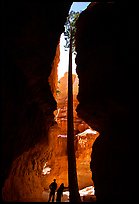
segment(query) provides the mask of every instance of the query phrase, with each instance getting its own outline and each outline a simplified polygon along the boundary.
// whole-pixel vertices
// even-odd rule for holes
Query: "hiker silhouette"
[[[57,192],[56,202],[61,202],[61,197],[63,196],[63,192],[65,187],[64,188],[64,183],[61,183],[61,184],[58,189]]]
[[[54,203],[55,196],[55,192],[57,188],[57,186],[56,179],[54,179],[52,183],[49,185],[50,193],[49,194],[49,198],[48,202],[50,202],[52,198],[52,203],[53,201]]]

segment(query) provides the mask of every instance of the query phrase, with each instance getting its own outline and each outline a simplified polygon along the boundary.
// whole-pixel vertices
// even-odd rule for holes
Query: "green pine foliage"
[[[66,44],[64,47],[65,47],[65,49],[66,51],[68,47],[69,49],[70,44],[70,40],[71,34],[70,29],[72,29],[72,52],[75,53],[75,38],[76,26],[76,22],[80,14],[80,12],[71,11],[69,14],[69,17],[68,15],[67,20],[64,27],[65,27],[65,31],[64,33]]]

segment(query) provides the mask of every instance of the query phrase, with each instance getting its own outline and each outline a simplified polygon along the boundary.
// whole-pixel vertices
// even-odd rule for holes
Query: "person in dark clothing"
[[[61,197],[63,196],[63,192],[65,187],[64,188],[64,183],[62,183],[59,187],[57,191],[57,195],[56,202],[61,202]]]
[[[55,180],[54,178],[54,180],[49,186],[50,191],[48,203],[49,202],[51,201],[52,198],[52,202],[54,202],[55,196],[55,192],[57,188],[56,178]]]

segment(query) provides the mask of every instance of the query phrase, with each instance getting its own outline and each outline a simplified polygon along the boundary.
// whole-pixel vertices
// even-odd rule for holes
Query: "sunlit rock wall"
[[[49,134],[55,125],[53,112],[56,108],[56,103],[51,88],[55,85],[49,82],[48,78],[50,75],[54,62],[54,58],[56,54],[56,50],[61,34],[64,30],[64,24],[72,2],[54,2],[30,1],[26,0],[22,1],[13,1],[7,0],[2,2],[3,18],[3,58],[2,81],[2,112],[3,117],[2,132],[2,159],[1,168],[2,176],[1,181],[4,200],[18,201],[23,199],[27,196],[32,198],[39,195],[41,188],[40,179],[40,173],[43,163],[39,161],[41,160],[44,146],[47,152],[48,145],[50,147],[48,154],[53,155],[54,141],[54,134]],[[39,169],[33,171],[34,167],[38,162]],[[38,157],[34,156],[34,152],[38,150]],[[43,146],[42,142],[45,141]]]
[[[98,133],[92,131],[87,123],[86,123],[80,118],[77,115],[76,109],[78,104],[77,95],[78,94],[79,82],[77,74],[73,74],[72,78],[73,80],[73,116],[74,130],[75,138],[74,142],[76,158],[77,168],[78,181],[79,189],[83,188],[87,186],[93,185],[90,167],[91,153],[92,149],[92,145],[97,137],[98,137]],[[59,128],[59,132],[56,146],[58,151],[57,158],[61,159],[57,165],[56,170],[63,166],[63,172],[59,171],[59,175],[57,175],[58,180],[56,181],[62,181],[61,179],[62,177],[63,181],[66,185],[68,184],[67,179],[67,171],[68,173],[67,164],[67,113],[68,91],[68,74],[66,71],[64,75],[59,81],[58,86],[58,90],[56,98],[57,104],[57,111],[55,111],[55,118],[57,122]]]
[[[51,73],[48,80],[51,88],[51,90],[53,94],[54,98],[56,98],[57,91],[58,87],[58,71],[57,69],[59,68],[57,68],[60,61],[60,43],[59,45],[60,41],[57,46],[54,60],[53,60]]]
[[[56,98],[57,104],[57,111],[55,111],[56,120],[58,124],[58,125],[61,129],[61,134],[67,134],[67,111],[68,93],[68,72],[65,72],[64,76],[59,80],[58,86],[58,90]],[[79,133],[78,126],[82,121],[77,115],[76,108],[78,104],[77,96],[78,92],[78,76],[75,74],[72,75],[73,85],[73,118],[75,134]],[[86,124],[86,128],[88,127]]]
[[[136,178],[137,174],[136,161],[136,117],[136,92],[137,88],[135,79],[137,72],[135,61],[136,52],[135,49],[136,42],[135,15],[134,5],[124,4],[122,0],[120,3],[111,2],[107,3],[92,3],[86,10],[82,12],[77,22],[76,43],[76,48],[77,54],[76,59],[77,69],[76,69],[79,79],[79,91],[78,98],[79,104],[77,108],[78,116],[90,125],[94,129],[100,132],[100,136],[96,140],[93,146],[92,162],[91,165],[93,179],[95,183],[97,200],[102,201],[109,201],[112,203],[115,201],[131,201],[135,199],[136,195]]]

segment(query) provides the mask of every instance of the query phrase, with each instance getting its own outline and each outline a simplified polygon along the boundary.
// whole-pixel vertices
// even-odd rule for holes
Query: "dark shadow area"
[[[76,47],[77,55],[76,60],[77,68],[77,72],[79,79],[79,91],[78,98],[79,104],[77,108],[78,116],[84,119],[91,127],[100,132],[100,136],[97,138],[92,147],[91,161],[90,165],[92,173],[92,178],[94,182],[96,196],[98,202],[131,202],[136,200],[137,194],[137,159],[136,161],[137,121],[136,113],[137,105],[137,89],[136,76],[137,72],[136,65],[136,20],[134,10],[135,9],[134,5],[113,2],[111,3],[98,3],[90,5],[90,7],[81,14],[77,23],[76,42]]]

